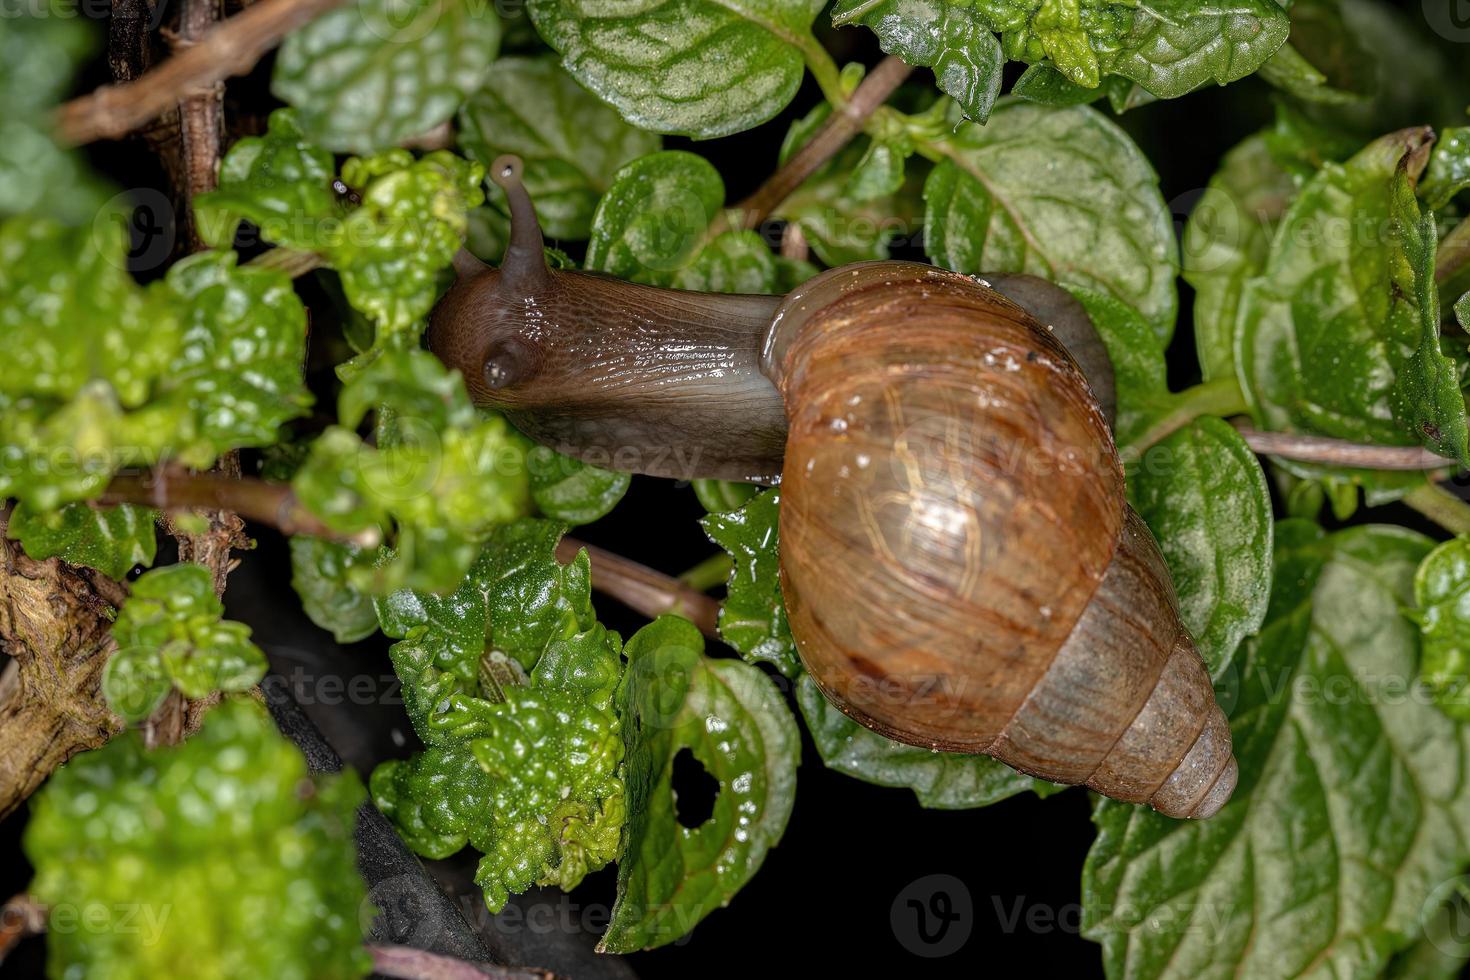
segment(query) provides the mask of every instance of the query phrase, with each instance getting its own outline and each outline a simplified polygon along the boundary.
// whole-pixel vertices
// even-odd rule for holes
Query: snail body
[[[491,167],[512,205],[512,240],[499,271],[464,258],[458,281],[433,312],[429,344],[450,366],[462,369],[475,401],[501,409],[532,438],[595,463],[656,475],[780,482],[781,586],[799,655],[825,696],[856,721],[893,739],[939,750],[984,753],[1026,773],[1154,807],[1171,816],[1210,817],[1227,801],[1237,779],[1229,729],[1199,655],[1180,620],[1170,577],[1150,532],[1125,501],[1123,475],[1109,427],[1112,369],[1084,311],[1062,289],[1029,277],[972,278],[914,262],[863,263],[825,272],[784,298],[688,293],[546,268],[532,206],[519,181],[519,161],[501,159]]]

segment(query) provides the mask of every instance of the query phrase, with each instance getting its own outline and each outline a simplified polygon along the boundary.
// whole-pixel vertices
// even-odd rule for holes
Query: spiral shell
[[[1039,778],[1088,786],[1110,797],[1152,805],[1170,816],[1210,816],[1228,799],[1236,778],[1229,729],[1188,632],[1181,624],[1169,575],[1146,527],[1126,504],[1122,471],[1109,429],[1076,362],[1046,328],[980,281],[913,263],[874,263],[833,270],[794,292],[776,312],[762,367],[781,389],[788,417],[780,524],[783,592],[800,656],[827,697],[860,723],[897,740],[942,750],[985,753]]]

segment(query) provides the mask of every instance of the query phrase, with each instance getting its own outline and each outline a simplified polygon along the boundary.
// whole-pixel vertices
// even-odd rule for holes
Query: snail
[[[517,157],[501,157],[490,170],[509,201],[513,225],[501,267],[492,270],[461,250],[456,281],[431,314],[429,346],[448,366],[461,370],[476,403],[502,410],[526,435],[563,453],[626,470],[681,478],[712,477],[780,484],[780,584],[798,654],[824,695],[858,723],[893,739],[938,750],[987,754],[1025,773],[1184,817],[1210,817],[1227,802],[1238,779],[1229,727],[1179,611],[1170,576],[1149,530],[1126,502],[1122,469],[1111,434],[1112,371],[1105,349],[1081,305],[1057,286],[1026,276],[970,277],[914,262],[867,262],[826,271],[784,297],[695,293],[546,267],[542,238]]]

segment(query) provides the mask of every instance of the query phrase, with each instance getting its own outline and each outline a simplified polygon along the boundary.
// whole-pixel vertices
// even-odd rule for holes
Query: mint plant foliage
[[[249,700],[232,700],[208,712],[199,732],[177,747],[148,751],[140,733],[125,733],[103,748],[79,755],[55,774],[35,800],[23,847],[37,874],[30,889],[38,900],[58,908],[107,909],[109,928],[55,928],[48,937],[50,973],[130,978],[184,975],[207,977],[254,975],[290,978],[357,978],[370,972],[358,915],[368,893],[357,871],[352,832],[364,791],[355,774],[313,775],[300,751],[278,732],[263,708]]]

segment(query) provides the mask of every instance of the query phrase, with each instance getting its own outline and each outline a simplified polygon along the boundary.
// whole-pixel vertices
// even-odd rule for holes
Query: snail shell
[[[619,449],[635,449],[622,468],[678,477],[781,478],[781,586],[799,655],[826,697],[860,723],[893,739],[941,750],[988,754],[1021,771],[1183,817],[1209,817],[1227,802],[1237,778],[1229,727],[1179,612],[1169,574],[1148,528],[1126,503],[1122,470],[1096,387],[1111,405],[1111,370],[1092,324],[1063,290],[1029,277],[1002,277],[996,284],[910,262],[865,263],[828,271],[782,299],[683,293],[546,268],[517,161],[496,161],[491,175],[507,189],[515,222],[501,271],[461,262],[460,280],[434,311],[430,347],[465,375],[476,401],[505,409],[523,430],[560,450],[607,466]],[[670,449],[684,470],[648,455],[654,446]],[[1003,292],[1047,316],[1051,331]]]

